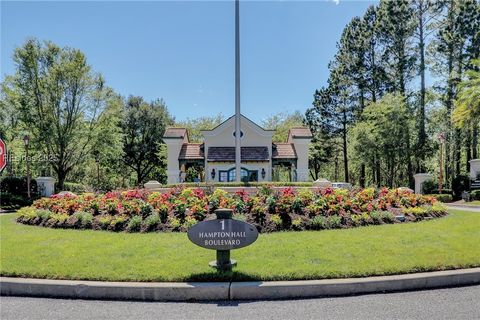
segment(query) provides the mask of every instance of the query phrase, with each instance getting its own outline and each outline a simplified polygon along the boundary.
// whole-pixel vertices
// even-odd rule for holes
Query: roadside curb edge
[[[174,283],[162,282],[112,282],[40,279],[0,277],[0,296],[24,296],[53,298],[123,300],[152,301],[183,301],[228,300],[261,300],[307,298],[331,296],[339,296],[430,289],[480,284],[480,268],[471,268],[445,271],[441,271],[374,277],[296,281],[236,282],[178,282]]]

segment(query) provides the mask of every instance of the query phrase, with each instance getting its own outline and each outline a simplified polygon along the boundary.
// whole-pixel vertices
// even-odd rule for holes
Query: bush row
[[[313,182],[217,182],[211,183],[201,182],[197,183],[191,182],[184,182],[186,183],[174,184],[169,184],[165,185],[166,188],[185,187],[194,187],[192,188],[199,187],[205,188],[212,187],[254,187],[271,186],[286,187],[290,186],[303,187],[309,187],[313,186]]]
[[[397,189],[386,189],[376,190],[372,188],[360,190],[328,189],[313,191],[308,188],[298,190],[288,187],[277,191],[269,187],[262,187],[255,195],[239,192],[232,194],[217,188],[208,195],[203,189],[181,188],[172,189],[167,193],[149,193],[144,190],[133,190],[122,192],[112,192],[97,195],[85,194],[78,196],[71,194],[56,195],[35,201],[33,206],[19,210],[17,220],[22,223],[40,225],[48,227],[95,229],[117,231],[143,232],[154,231],[184,231],[199,221],[213,218],[213,211],[219,208],[231,208],[234,212],[234,218],[254,224],[260,232],[268,232],[284,230],[312,230],[353,227],[367,225],[399,222],[398,217],[404,215],[406,221],[416,221],[446,215],[446,209],[433,197],[418,195],[407,190]]]
[[[480,200],[480,190],[475,190],[471,192],[470,197],[471,195],[471,200]]]
[[[445,203],[449,203],[453,201],[453,196],[450,194],[445,194],[441,193],[443,194],[432,194],[427,196],[431,196],[435,198],[439,201]]]
[[[9,193],[10,192],[0,192],[0,208],[1,208],[5,210],[14,210],[18,209],[22,207],[31,205],[33,201],[32,199],[28,199],[28,197]]]

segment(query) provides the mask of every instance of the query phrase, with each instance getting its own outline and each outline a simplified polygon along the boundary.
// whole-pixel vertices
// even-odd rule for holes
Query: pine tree
[[[415,56],[412,47],[412,37],[416,26],[414,16],[414,12],[408,0],[390,1],[384,0],[379,3],[379,34],[380,40],[384,48],[383,57],[383,61],[388,68],[387,71],[393,85],[391,89],[392,92],[399,92],[402,96],[407,97],[407,83],[412,79],[415,68]],[[413,175],[414,171],[412,161],[412,150],[410,142],[410,130],[407,126],[405,129],[406,140],[408,143],[405,151],[407,156],[407,171],[410,188],[414,183]],[[411,112],[409,107],[407,105],[408,110]]]
[[[320,131],[332,138],[339,137],[342,142],[342,148],[344,168],[344,178],[345,182],[349,182],[348,154],[347,145],[347,135],[349,126],[355,118],[356,110],[356,104],[349,94],[349,84],[343,76],[343,66],[338,64],[334,61],[330,66],[331,70],[328,87],[316,91],[314,97],[313,107],[307,111],[307,117],[315,119],[314,122],[307,119],[307,123],[315,123],[314,131]]]
[[[418,68],[418,72],[420,76],[420,88],[417,115],[418,122],[417,126],[418,131],[416,144],[417,172],[424,172],[424,166],[425,156],[428,152],[426,144],[427,137],[426,130],[426,113],[425,115],[426,105],[426,44],[429,38],[436,30],[434,23],[442,11],[443,7],[443,2],[434,0],[411,0],[411,6],[415,13],[415,18],[417,21],[415,35],[417,42],[417,53],[419,61]]]
[[[367,10],[362,19],[364,43],[366,48],[364,60],[365,78],[366,86],[369,96],[370,101],[375,102],[382,96],[386,88],[392,86],[388,82],[388,78],[380,60],[380,46],[378,36],[379,23],[378,18],[378,8],[372,5]]]
[[[445,80],[446,86],[441,87],[443,94],[443,101],[447,110],[447,114],[450,120],[453,109],[453,105],[458,91],[458,86],[465,71],[471,67],[471,61],[477,57],[479,53],[479,15],[479,5],[477,1],[473,0],[458,1],[456,0],[451,0],[446,3],[443,17],[439,24],[439,30],[433,45],[434,49],[438,54],[437,64],[435,66],[435,71]],[[451,183],[454,177],[461,173],[461,152],[462,130],[457,128],[453,128],[450,121],[448,128],[446,150],[446,173],[447,183]],[[469,142],[470,135],[467,128],[467,132],[463,132],[466,137],[465,141]],[[476,143],[472,146],[468,145],[466,149],[477,148]],[[473,127],[473,140],[476,140],[476,131]],[[471,151],[467,151],[467,160]],[[468,159],[466,167],[468,169]]]
[[[384,48],[383,57],[385,65],[389,67],[388,74],[393,85],[390,91],[396,91],[405,96],[406,90],[407,83],[413,78],[415,67],[415,58],[412,41],[412,37],[416,27],[413,10],[410,6],[408,0],[391,1],[385,0],[380,2],[379,7],[379,38]]]

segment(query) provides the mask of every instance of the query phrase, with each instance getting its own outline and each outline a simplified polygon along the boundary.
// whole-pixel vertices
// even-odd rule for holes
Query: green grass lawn
[[[220,274],[208,267],[208,262],[215,258],[215,251],[207,250],[190,243],[185,233],[158,233],[136,234],[106,232],[102,231],[49,229],[36,226],[28,226],[15,223],[13,214],[0,215],[0,273],[5,276],[15,276],[62,279],[78,279],[124,281],[177,281],[200,280],[277,280],[314,279],[379,275],[480,266],[480,214],[453,210],[448,217],[416,223],[375,226],[341,230],[297,232],[283,232],[261,235],[254,245],[231,252],[233,258],[238,260],[238,265],[232,273]]]

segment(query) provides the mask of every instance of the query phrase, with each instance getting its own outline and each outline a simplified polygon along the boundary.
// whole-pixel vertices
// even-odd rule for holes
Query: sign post
[[[6,145],[2,139],[0,139],[0,174],[6,166],[7,164],[7,154]]]
[[[215,211],[216,219],[207,221],[200,222],[189,229],[187,234],[190,241],[201,247],[208,249],[216,250],[216,260],[209,263],[210,266],[215,268],[220,271],[231,271],[236,264],[235,260],[230,259],[230,250],[241,248],[249,245],[256,241],[258,234],[256,227],[248,223],[241,221],[232,219],[233,210],[229,209],[218,209]]]
[[[210,266],[223,271],[231,271],[232,267],[236,265],[236,260],[230,260],[230,250],[216,250],[216,261],[211,261],[209,264]],[[227,220],[232,218],[232,209],[217,209],[215,212],[217,219],[223,219]]]

